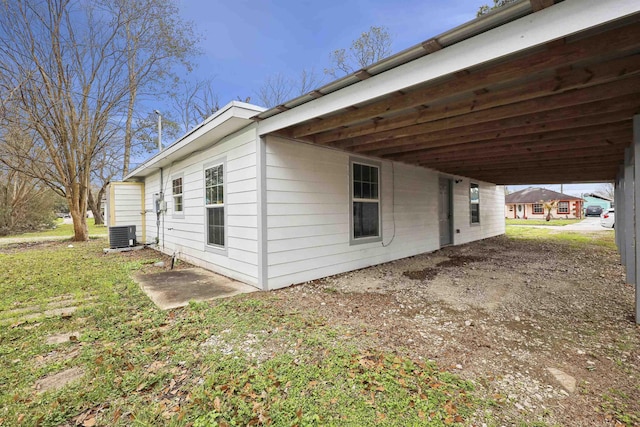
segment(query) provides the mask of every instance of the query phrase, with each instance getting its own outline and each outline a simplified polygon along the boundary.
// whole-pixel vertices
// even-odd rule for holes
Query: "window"
[[[569,214],[569,202],[567,201],[561,201],[558,203],[557,212],[559,214]]]
[[[223,163],[215,166],[205,169],[205,197],[206,219],[206,236],[208,245],[223,247],[225,246],[225,223],[224,200],[224,170]]]
[[[180,177],[172,180],[172,187],[173,203],[174,203],[173,207],[174,213],[183,213],[183,179],[184,178]]]
[[[380,196],[379,177],[380,165],[351,162],[352,181],[352,189],[351,193],[352,209],[352,243],[359,239],[362,242],[369,242],[379,240],[381,236],[380,229]]]
[[[470,210],[471,224],[480,224],[480,201],[479,184],[470,183]]]
[[[544,207],[542,203],[534,203],[533,206],[533,214],[544,214]]]

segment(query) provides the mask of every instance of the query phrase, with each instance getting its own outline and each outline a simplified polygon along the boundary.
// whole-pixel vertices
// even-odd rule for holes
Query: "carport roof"
[[[632,138],[632,117],[640,112],[640,3],[635,0],[564,0],[523,0],[492,15],[471,22],[309,94],[257,115],[260,135],[273,134],[365,155],[433,168],[443,172],[501,184],[591,182],[614,180]]]

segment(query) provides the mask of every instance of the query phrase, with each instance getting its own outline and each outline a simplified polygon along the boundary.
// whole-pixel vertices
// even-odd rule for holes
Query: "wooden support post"
[[[633,119],[633,132],[634,132],[632,148],[634,153],[633,157],[633,166],[636,171],[640,171],[640,115],[635,115]],[[634,177],[633,193],[634,195],[634,215],[633,222],[635,226],[633,234],[636,242],[640,241],[640,221],[636,220],[636,214],[640,212],[640,179],[635,180],[639,173],[636,173]],[[634,282],[630,282],[635,284],[635,320],[636,324],[640,324],[640,281],[637,274],[636,275]],[[640,264],[640,250],[637,249],[637,244],[635,245],[634,260],[634,266],[637,272],[637,269]]]
[[[622,217],[620,212],[622,209],[623,198],[622,187],[623,183],[622,176],[623,178],[624,167],[620,165],[619,171],[617,175],[615,183],[614,200],[616,213],[615,217],[615,221],[621,224]],[[622,241],[624,234],[621,230],[621,228],[614,225],[615,239],[616,244],[618,252],[621,256],[621,263],[624,258],[623,253],[623,246]]]
[[[635,236],[635,219],[634,210],[635,206],[634,195],[635,180],[634,173],[634,147],[632,146],[625,150],[624,199],[624,220],[625,242],[625,259],[624,263],[626,271],[626,283],[632,284],[636,283],[636,273],[635,269],[636,265]]]

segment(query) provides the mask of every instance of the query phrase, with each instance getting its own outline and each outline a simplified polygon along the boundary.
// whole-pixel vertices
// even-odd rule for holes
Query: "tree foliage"
[[[478,11],[477,12],[477,17],[479,17],[485,15],[491,11],[512,3],[519,0],[493,0],[493,5],[486,4],[479,7]]]
[[[0,166],[0,235],[12,234],[17,232],[32,231],[45,226],[52,226],[54,218],[54,206],[57,198],[50,188],[44,185],[39,181],[23,173]]]
[[[171,110],[169,113],[171,117],[175,117],[175,122],[181,129],[184,134],[220,109],[218,96],[213,89],[213,79],[209,79],[194,81],[181,79],[170,93],[170,100]]]
[[[348,49],[343,48],[333,51],[330,55],[332,67],[324,69],[324,74],[336,78],[345,74],[349,74],[366,67],[387,57],[391,54],[392,37],[385,27],[371,26],[368,31],[362,33],[359,38],[353,41]],[[312,68],[302,70],[297,77],[290,77],[282,73],[277,73],[267,77],[256,93],[257,98],[261,105],[271,108],[282,104],[294,97],[306,94],[323,84],[323,77]]]
[[[598,189],[597,193],[598,193],[612,200],[614,200],[615,194],[615,185],[612,183],[606,183],[601,185]]]
[[[333,51],[330,56],[333,67],[325,69],[325,73],[334,77],[349,74],[366,67],[387,57],[392,54],[392,37],[387,28],[380,26],[371,26],[368,31],[362,33],[357,39],[353,41],[348,49],[343,48]]]
[[[290,78],[281,73],[277,73],[267,77],[257,92],[257,97],[262,106],[270,108],[280,105],[294,97],[306,94],[322,84],[322,79],[313,68],[309,69],[303,69],[296,78]]]
[[[188,56],[193,53],[195,40],[187,26],[179,20],[175,3],[170,0],[52,0],[35,2],[26,0],[0,0],[0,96],[3,100],[0,128],[0,148],[4,165],[11,170],[21,171],[47,185],[66,199],[73,219],[76,240],[87,240],[86,214],[90,188],[95,178],[94,170],[102,165],[106,153],[122,153],[122,168],[126,174],[132,146],[132,128],[136,105],[142,97],[162,91],[162,83],[171,79],[173,66],[180,63],[188,66]],[[16,132],[24,137],[17,139],[6,136]]]

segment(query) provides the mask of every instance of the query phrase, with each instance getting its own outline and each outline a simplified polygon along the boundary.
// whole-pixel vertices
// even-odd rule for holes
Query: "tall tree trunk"
[[[89,241],[89,236],[86,218],[87,194],[87,188],[81,186],[78,182],[73,182],[66,192],[70,214],[73,220],[74,236],[73,241]]]
[[[89,241],[89,236],[88,229],[86,219],[86,215],[83,215],[76,206],[70,206],[70,214],[73,220],[74,236],[73,241]]]
[[[104,225],[104,220],[101,207],[101,203],[102,197],[104,193],[104,189],[98,190],[97,198],[94,198],[92,190],[88,192],[88,201],[89,209],[92,211],[94,219],[94,225]]]

